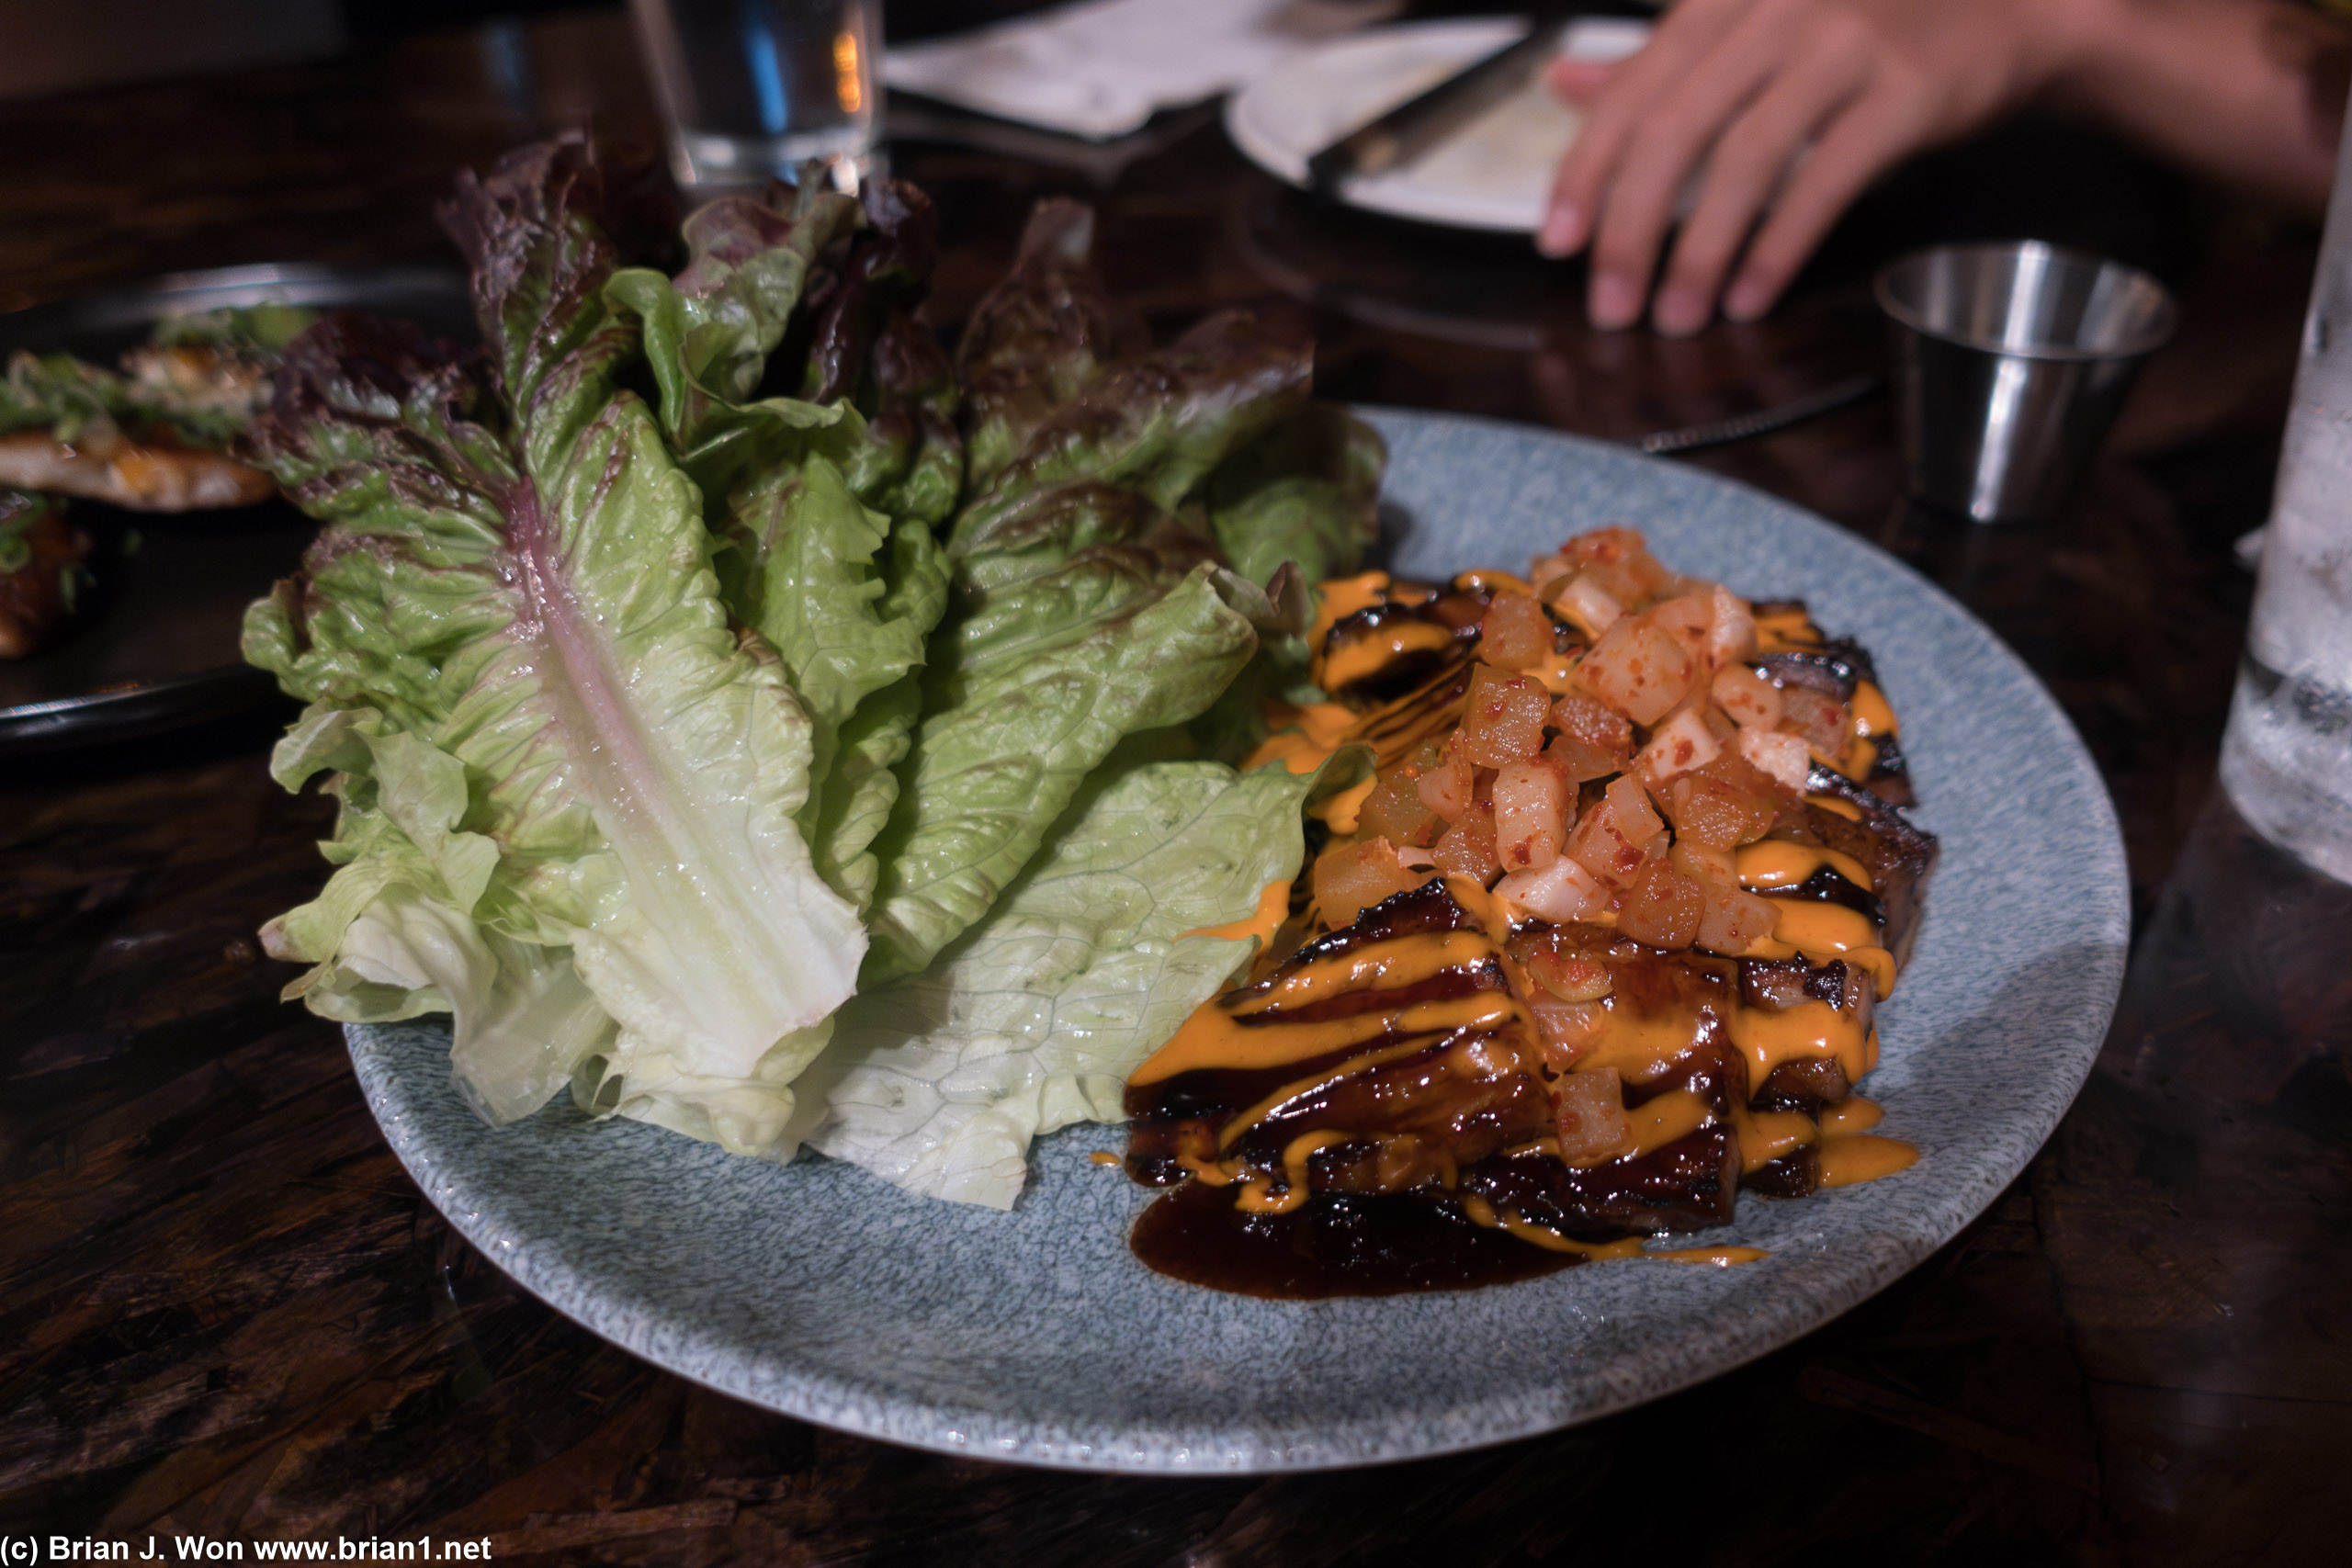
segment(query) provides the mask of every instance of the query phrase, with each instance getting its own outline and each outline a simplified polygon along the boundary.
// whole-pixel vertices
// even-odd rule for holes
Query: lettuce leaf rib
[[[430,993],[459,1013],[459,1069],[495,1116],[528,1111],[575,1063],[548,1059],[537,1034],[550,1016],[583,1013],[559,968],[573,971],[604,1015],[560,1032],[571,1056],[600,1049],[701,1075],[749,1075],[849,995],[865,942],[856,909],[819,877],[796,817],[809,797],[814,728],[774,658],[739,641],[719,599],[695,487],[672,460],[650,414],[616,379],[637,344],[634,325],[602,302],[612,254],[580,203],[595,194],[594,162],[577,141],[540,148],[463,188],[450,224],[471,249],[492,371],[381,323],[330,320],[293,344],[256,443],[292,495],[328,523],[304,572],[249,616],[248,654],[315,705],[374,711],[454,762],[466,785],[463,830],[496,846],[498,863],[469,904],[413,874],[391,875],[324,953],[327,931],[287,928],[288,949],[356,980],[334,1005],[382,1014]],[[389,827],[362,842],[366,814],[350,818],[350,872],[369,854],[415,856],[413,837]],[[288,763],[358,761],[312,751]],[[347,801],[363,775],[346,769]]]

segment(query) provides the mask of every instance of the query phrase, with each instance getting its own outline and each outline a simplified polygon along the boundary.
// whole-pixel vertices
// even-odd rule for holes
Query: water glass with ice
[[[2222,755],[2221,778],[2242,814],[2264,836],[2330,876],[2352,883],[2352,156],[2341,153],[2312,297],[2270,519],[2265,530],[2256,597]]]
[[[879,127],[874,71],[882,40],[878,0],[631,0],[639,35],[668,120],[673,167],[681,186],[691,192],[763,184],[772,177],[797,178],[803,165],[814,160],[837,187],[854,191],[868,172]]]

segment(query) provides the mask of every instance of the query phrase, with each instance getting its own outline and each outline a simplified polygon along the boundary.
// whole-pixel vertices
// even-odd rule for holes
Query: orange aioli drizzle
[[[1254,1174],[1244,1179],[1233,1200],[1233,1206],[1238,1211],[1254,1213],[1284,1213],[1303,1205],[1307,1196],[1305,1191],[1287,1189],[1276,1190],[1270,1176]]]
[[[1271,942],[1288,913],[1292,883],[1286,880],[1277,880],[1267,884],[1253,913],[1238,920],[1219,926],[1200,928],[1182,933],[1177,941],[1196,936],[1238,941],[1254,937],[1263,943]]]
[[[1308,808],[1310,814],[1324,821],[1335,834],[1342,837],[1354,834],[1358,829],[1363,806],[1378,783],[1377,777],[1367,777],[1359,784],[1328,796]]]
[[[1521,577],[1506,571],[1475,569],[1456,574],[1452,582],[1458,589],[1478,590],[1483,589],[1498,592],[1511,592],[1533,596],[1534,588]]]
[[[1587,1071],[1612,1067],[1627,1081],[1639,1082],[1652,1078],[1691,1045],[1694,1021],[1680,1012],[1643,1013],[1635,1010],[1613,995],[1600,1001],[1602,1021],[1597,1039],[1575,1063],[1575,1070]]]
[[[1881,927],[1860,911],[1834,903],[1785,899],[1777,901],[1773,938],[1809,954],[1840,955],[1859,949],[1880,945]]]
[[[1916,1146],[1894,1139],[1869,1134],[1847,1134],[1825,1138],[1819,1148],[1822,1188],[1842,1187],[1877,1179],[1907,1168],[1919,1158]]]
[[[1799,886],[1825,865],[1866,892],[1875,892],[1874,882],[1869,871],[1856,858],[1838,851],[1770,838],[1743,846],[1735,854],[1735,871],[1741,886],[1751,889],[1772,889]]]
[[[1854,1015],[1811,999],[1778,1012],[1750,1008],[1735,1009],[1728,1023],[1733,1042],[1748,1059],[1750,1085],[1762,1085],[1774,1068],[1787,1061],[1826,1056],[1837,1059],[1849,1082],[1859,1081],[1868,1069],[1865,1031]]]
[[[1349,1134],[1327,1129],[1302,1134],[1286,1144],[1282,1156],[1285,1184],[1277,1191],[1268,1177],[1251,1177],[1235,1197],[1235,1206],[1246,1213],[1276,1214],[1290,1213],[1304,1205],[1312,1193],[1308,1162],[1316,1152],[1351,1141]]]
[[[1427,1051],[1436,1041],[1427,1037],[1408,1039],[1343,1061],[1324,1072],[1310,1075],[1287,1082],[1226,1123],[1219,1135],[1219,1152],[1229,1151],[1246,1132],[1283,1105],[1394,1061]]]
[[[1805,803],[1853,821],[1862,821],[1862,814],[1860,808],[1849,802],[1835,795],[1823,794],[1810,794],[1804,796]]]
[[[1269,703],[1268,722],[1275,731],[1243,761],[1243,772],[1280,761],[1292,773],[1310,773],[1334,753],[1343,735],[1359,722],[1359,716],[1342,705],[1326,701],[1296,708],[1282,703]],[[1324,582],[1317,591],[1317,612],[1306,636],[1312,656],[1311,675],[1317,686],[1332,685],[1324,660],[1325,645],[1339,621],[1384,602],[1393,581],[1387,572],[1376,570]],[[1406,649],[1382,650],[1380,638],[1370,639],[1365,653],[1376,662]],[[1416,623],[1429,632],[1439,632],[1439,642],[1451,641],[1453,633],[1425,623]]]
[[[1253,996],[1232,1010],[1236,1017],[1251,1018],[1271,1009],[1295,1008],[1354,990],[1403,988],[1451,970],[1479,965],[1494,955],[1492,946],[1478,933],[1468,931],[1440,933],[1418,933],[1313,961],[1289,972],[1260,995]]]
[[[1515,672],[1535,680],[1555,697],[1566,696],[1578,690],[1574,675],[1582,656],[1577,652],[1564,653],[1554,652],[1534,665]]]
[[[1736,1108],[1732,1121],[1739,1137],[1744,1174],[1752,1173],[1769,1163],[1818,1142],[1822,1133],[1813,1118],[1801,1111],[1757,1111]]]
[[[1752,941],[1742,955],[1770,961],[1802,955],[1816,966],[1838,959],[1871,974],[1879,1000],[1893,995],[1898,973],[1892,954],[1882,944],[1882,927],[1860,912],[1838,905],[1803,900],[1776,900],[1775,929],[1771,937]]]
[[[1645,1251],[1640,1256],[1654,1260],[1690,1265],[1712,1266],[1720,1268],[1742,1265],[1769,1259],[1770,1253],[1763,1249],[1739,1245],[1720,1245],[1665,1251]]]
[[[1583,1242],[1512,1213],[1497,1215],[1498,1224],[1519,1239],[1552,1251],[1576,1254],[1590,1260],[1634,1259],[1726,1267],[1764,1260],[1770,1255],[1762,1249],[1741,1246],[1717,1246],[1652,1252],[1645,1249],[1639,1235],[1605,1243]]]
[[[1899,732],[1899,721],[1894,709],[1877,685],[1868,680],[1858,682],[1852,705],[1854,732],[1858,738],[1892,737]]]
[[[1633,1156],[1647,1155],[1714,1122],[1715,1118],[1708,1103],[1699,1096],[1684,1089],[1659,1095],[1624,1112],[1634,1140]]]
[[[1511,908],[1509,901],[1493,893],[1474,878],[1450,874],[1444,877],[1445,888],[1458,907],[1472,917],[1489,939],[1498,945],[1509,938],[1512,926]]]
[[[1883,1000],[1892,995],[1896,985],[1897,970],[1892,953],[1880,945],[1848,951],[1840,955],[1847,964],[1868,970],[1872,975],[1876,999]]]
[[[1328,760],[1333,749],[1320,748],[1301,730],[1292,729],[1272,735],[1250,752],[1244,761],[1241,771],[1249,772],[1279,761],[1290,773],[1302,774],[1311,773]]]
[[[1130,1085],[1147,1086],[1187,1071],[1215,1067],[1264,1068],[1289,1065],[1369,1042],[1388,1034],[1426,1036],[1467,1027],[1494,1028],[1524,1012],[1505,990],[1483,990],[1461,997],[1412,1004],[1399,1009],[1318,1021],[1276,1021],[1256,1026],[1242,1023],[1213,1000],[1195,1009],[1168,1044],[1145,1061],[1129,1078]]]
[[[1599,1243],[1581,1241],[1530,1221],[1516,1213],[1505,1213],[1499,1216],[1501,1227],[1519,1239],[1555,1252],[1573,1253],[1594,1260],[1638,1258],[1645,1256],[1640,1236],[1629,1236],[1613,1242]]]
[[[1386,571],[1372,570],[1351,577],[1325,581],[1317,590],[1317,611],[1307,635],[1310,649],[1318,653],[1337,622],[1380,603],[1392,580]]]
[[[1337,747],[1354,727],[1357,716],[1343,705],[1329,701],[1318,701],[1290,709],[1292,719],[1317,743]]]
[[[1878,1125],[1883,1115],[1883,1109],[1871,1100],[1850,1094],[1847,1099],[1822,1106],[1819,1114],[1819,1128],[1823,1135],[1860,1134]]]
[[[1796,650],[1818,647],[1825,638],[1804,611],[1782,611],[1754,615],[1759,651],[1768,653]]]
[[[1416,620],[1378,627],[1365,636],[1318,654],[1310,674],[1316,684],[1328,691],[1344,687],[1373,674],[1397,659],[1413,652],[1433,651],[1454,643],[1457,635],[1453,629],[1435,622]]]
[[[1883,694],[1872,682],[1860,681],[1850,705],[1849,740],[1843,756],[1831,761],[1845,776],[1859,781],[1866,780],[1877,762],[1883,739],[1896,735],[1899,721]]]
[[[1225,1187],[1236,1179],[1239,1171],[1239,1162],[1215,1162],[1203,1160],[1188,1153],[1183,1153],[1177,1156],[1177,1165],[1207,1187]]]
[[[1274,732],[1245,759],[1243,772],[1280,760],[1292,773],[1308,773],[1335,753],[1357,721],[1357,716],[1342,705],[1326,701],[1297,706],[1277,701],[1267,704],[1266,720]]]
[[[1452,703],[1430,703],[1421,692],[1407,693],[1361,716],[1345,738],[1372,746],[1383,761],[1383,767],[1390,766],[1441,733],[1450,730],[1458,721],[1461,710]]]

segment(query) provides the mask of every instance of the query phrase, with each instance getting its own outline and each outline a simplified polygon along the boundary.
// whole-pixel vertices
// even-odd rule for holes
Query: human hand
[[[1598,327],[1625,327],[1640,318],[1678,198],[1703,164],[1704,175],[1658,288],[1652,319],[1661,333],[1685,334],[1705,324],[1718,301],[1732,319],[1751,320],[1767,310],[1843,209],[1883,171],[1916,150],[1964,134],[2018,105],[2052,81],[2074,53],[2089,0],[1680,0],[1640,52],[1613,65],[1562,60],[1552,70],[1555,89],[1587,107],[1586,123],[1558,173],[1538,248],[1557,256],[1591,245],[1588,313]]]

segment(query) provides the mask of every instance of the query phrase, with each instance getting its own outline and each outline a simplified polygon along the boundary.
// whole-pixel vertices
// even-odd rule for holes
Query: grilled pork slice
[[[1349,1235],[1373,1224],[1414,1236],[1423,1272],[1460,1284],[1476,1232],[1498,1232],[1569,1259],[1631,1236],[1696,1231],[1729,1223],[1742,1184],[1773,1196],[1803,1196],[1820,1184],[1821,1114],[1875,1063],[1872,977],[1842,963],[1752,962],[1660,953],[1598,927],[1490,926],[1504,915],[1473,881],[1439,877],[1387,899],[1204,1008],[1129,1080],[1129,1174],[1148,1185],[1216,1190],[1235,1226],[1231,1247],[1278,1235],[1326,1260],[1340,1282],[1277,1293],[1337,1294],[1346,1284]],[[1571,1032],[1537,1015],[1557,1000],[1526,979],[1559,952],[1573,952],[1605,974],[1606,994],[1582,1005]],[[1376,1217],[1390,1203],[1430,1206],[1437,1213],[1417,1224]]]
[[[71,523],[63,504],[50,497],[0,492],[0,658],[19,659],[37,651],[72,617],[79,594],[83,569],[93,548],[90,536]]]
[[[1939,853],[1938,840],[1904,818],[1894,804],[1833,769],[1815,764],[1809,775],[1802,819],[1787,825],[1779,836],[1852,857],[1869,874],[1871,893],[1882,908],[1885,946],[1898,967],[1908,963],[1924,905],[1927,885]]]
[[[0,436],[0,485],[90,499],[141,512],[179,512],[249,505],[266,499],[275,491],[270,478],[259,470],[220,453],[189,448],[178,442],[166,426],[153,426],[135,438],[109,429],[85,431],[85,438],[70,445],[54,440],[46,430],[24,430]]]
[[[1549,1133],[1554,1116],[1532,1016],[1510,986],[1502,952],[1442,879],[1433,878],[1295,952],[1262,978],[1196,1011],[1175,1038],[1130,1078],[1126,1107],[1136,1121],[1129,1170],[1155,1186],[1193,1177],[1213,1186],[1235,1186],[1236,1203],[1248,1213],[1282,1213],[1301,1207],[1312,1190],[1381,1193],[1452,1184],[1461,1167]],[[1482,890],[1460,889],[1472,902],[1484,902]]]
[[[1867,651],[1850,638],[1828,638],[1813,621],[1803,600],[1758,602],[1753,608],[1759,636],[1753,666],[1784,690],[1795,685],[1824,694],[1843,706],[1843,746],[1825,755],[1830,768],[1862,784],[1887,805],[1901,807],[1916,803],[1906,760],[1901,750],[1894,715],[1879,687],[1874,664]]]
[[[1185,1184],[1136,1235],[1137,1250],[1164,1271],[1268,1293],[1323,1294],[1504,1277],[1472,1258],[1501,1235],[1564,1259],[1618,1255],[1634,1238],[1726,1224],[1740,1187],[1785,1197],[1901,1168],[1908,1146],[1861,1137],[1877,1116],[1853,1091],[1877,1060],[1875,1016],[1913,942],[1936,846],[1871,786],[1908,789],[1893,715],[1861,649],[1825,637],[1800,604],[1753,606],[1718,586],[1669,573],[1629,529],[1602,529],[1532,563],[1527,577],[1473,572],[1439,586],[1370,576],[1328,586],[1314,631],[1316,682],[1339,700],[1275,714],[1279,730],[1254,759],[1303,768],[1351,743],[1373,751],[1377,776],[1324,811],[1331,837],[1293,890],[1292,912],[1247,985],[1204,1006],[1130,1081],[1131,1173],[1145,1182]],[[1228,1278],[1201,1260],[1220,1248],[1261,1262]]]

